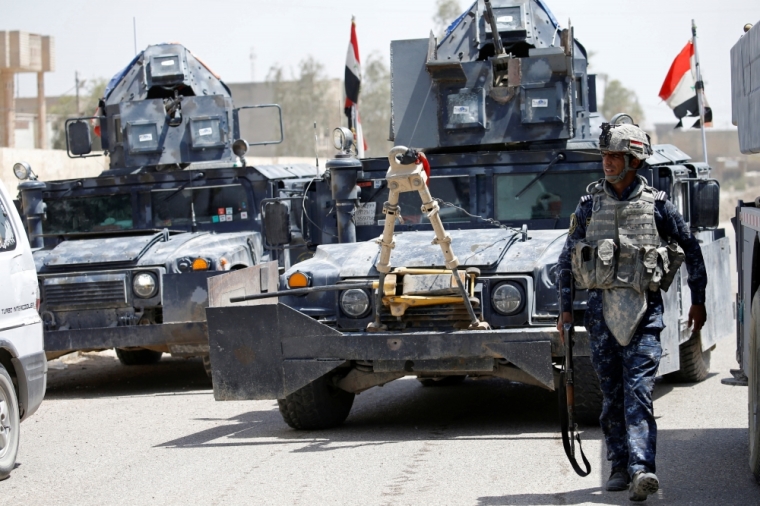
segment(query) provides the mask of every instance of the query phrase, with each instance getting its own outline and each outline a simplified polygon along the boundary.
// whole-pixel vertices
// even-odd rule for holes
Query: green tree
[[[605,118],[609,120],[616,114],[622,112],[631,115],[636,123],[641,124],[645,119],[645,115],[635,92],[629,89],[625,88],[619,80],[611,80],[606,84],[603,103],[600,111]]]
[[[274,102],[280,104],[282,108],[285,141],[276,147],[276,156],[315,156],[315,139],[314,122],[318,124],[320,141],[318,150],[321,157],[333,155],[332,150],[323,142],[328,136],[332,129],[330,109],[336,107],[340,97],[336,95],[325,75],[324,65],[316,60],[313,56],[309,56],[300,62],[297,77],[291,72],[290,79],[286,79],[284,68],[277,65],[271,67],[266,80],[272,86]]]
[[[388,140],[390,127],[391,101],[390,70],[383,56],[378,51],[369,55],[364,63],[363,77],[359,102],[362,128],[368,148],[365,156],[380,157],[385,156],[394,144]]]
[[[449,24],[462,14],[462,10],[460,7],[458,0],[436,0],[436,10],[432,19],[434,24],[434,33],[440,38],[444,33]]]
[[[108,80],[101,78],[96,78],[84,82],[82,87],[84,92],[80,92],[79,105],[79,111],[77,111],[77,101],[75,95],[64,95],[59,98],[55,105],[51,106],[48,113],[55,118],[53,122],[53,135],[52,144],[54,149],[66,149],[65,123],[67,119],[77,117],[86,116],[84,117],[95,116],[99,100],[103,97]],[[100,141],[98,137],[93,134],[93,151],[100,150]]]

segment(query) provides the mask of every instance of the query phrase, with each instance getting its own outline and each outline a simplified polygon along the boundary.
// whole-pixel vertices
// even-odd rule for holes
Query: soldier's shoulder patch
[[[662,201],[666,201],[668,200],[668,196],[666,192],[664,191],[659,191],[654,195],[655,200]]]
[[[591,197],[593,196],[588,194],[581,197],[580,202],[583,203],[591,201],[593,197]]]
[[[574,233],[577,228],[578,224],[577,216],[574,212],[570,217],[570,224],[568,232],[571,236]]]

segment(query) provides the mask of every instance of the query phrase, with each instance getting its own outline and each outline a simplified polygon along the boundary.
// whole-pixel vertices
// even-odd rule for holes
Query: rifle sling
[[[574,439],[577,440],[578,445],[583,463],[585,467],[585,471],[581,468],[573,454],[572,446],[574,442],[571,438],[567,411],[565,385],[565,374],[563,371],[560,378],[560,390],[558,393],[560,410],[561,432],[564,451],[574,470],[579,476],[584,477],[589,475],[591,471],[591,466],[582,449],[581,440],[580,435],[576,433]]]
[[[589,475],[591,471],[591,466],[582,449],[580,434],[574,433],[574,438],[570,436],[571,428],[569,425],[569,418],[567,406],[566,376],[566,372],[568,365],[568,360],[572,363],[573,331],[572,326],[570,326],[565,336],[566,341],[565,360],[562,371],[560,374],[560,385],[558,393],[560,412],[561,433],[562,437],[564,451],[574,470],[579,476],[584,477]],[[562,270],[557,277],[559,300],[559,318],[562,319],[562,307],[563,279],[567,277],[570,284],[570,293],[571,309],[574,298],[574,286],[572,270]],[[576,459],[574,453],[574,440],[577,440],[582,460],[585,466],[585,471],[581,468]]]

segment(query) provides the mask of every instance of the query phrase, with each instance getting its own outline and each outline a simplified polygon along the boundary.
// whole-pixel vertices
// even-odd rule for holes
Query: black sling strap
[[[582,477],[588,476],[591,471],[591,466],[582,449],[580,436],[577,432],[577,427],[574,420],[574,378],[573,361],[574,327],[572,323],[563,322],[562,327],[564,338],[564,347],[565,355],[560,378],[560,384],[558,393],[562,440],[565,453],[575,472]],[[562,270],[557,279],[559,286],[559,318],[562,319],[562,293],[565,286],[570,288],[571,305],[574,298],[574,285],[572,272],[568,270]],[[575,452],[575,441],[577,441],[582,460],[586,468],[585,472],[577,462]]]
[[[569,418],[567,406],[566,376],[564,370],[560,375],[560,391],[558,392],[562,440],[565,453],[574,470],[579,476],[584,477],[589,475],[591,471],[591,467],[589,462],[582,449],[580,434],[576,433],[576,427],[569,427]],[[574,444],[577,441],[582,461],[585,467],[585,472],[580,466],[576,459]]]

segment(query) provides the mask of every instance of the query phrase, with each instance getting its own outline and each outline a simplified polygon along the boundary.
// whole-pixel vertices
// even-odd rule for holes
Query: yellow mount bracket
[[[424,171],[421,163],[402,164],[399,158],[409,151],[405,146],[396,146],[389,151],[388,159],[390,165],[386,175],[389,191],[388,201],[383,205],[383,212],[386,216],[383,233],[378,242],[380,246],[380,254],[375,267],[380,273],[380,280],[378,286],[383,285],[382,293],[378,289],[376,305],[380,301],[385,305],[390,305],[393,316],[402,316],[409,306],[420,306],[463,303],[467,310],[470,318],[470,329],[490,329],[489,323],[479,321],[474,311],[471,300],[458,271],[459,261],[451,248],[451,237],[446,233],[439,215],[439,206],[430,193],[427,184],[427,175]],[[429,220],[434,230],[435,237],[431,243],[440,245],[444,258],[446,270],[438,269],[417,269],[400,267],[391,272],[390,259],[392,250],[395,246],[393,234],[397,217],[400,215],[399,198],[400,193],[417,191],[422,201],[421,210]],[[395,289],[392,294],[387,293],[389,284],[386,280],[386,275],[395,277],[407,274],[451,274],[460,292],[461,296],[431,296],[395,295]],[[373,322],[369,324],[368,330],[380,330],[384,327],[380,322],[379,309]],[[470,293],[474,291],[474,277],[472,278]]]

